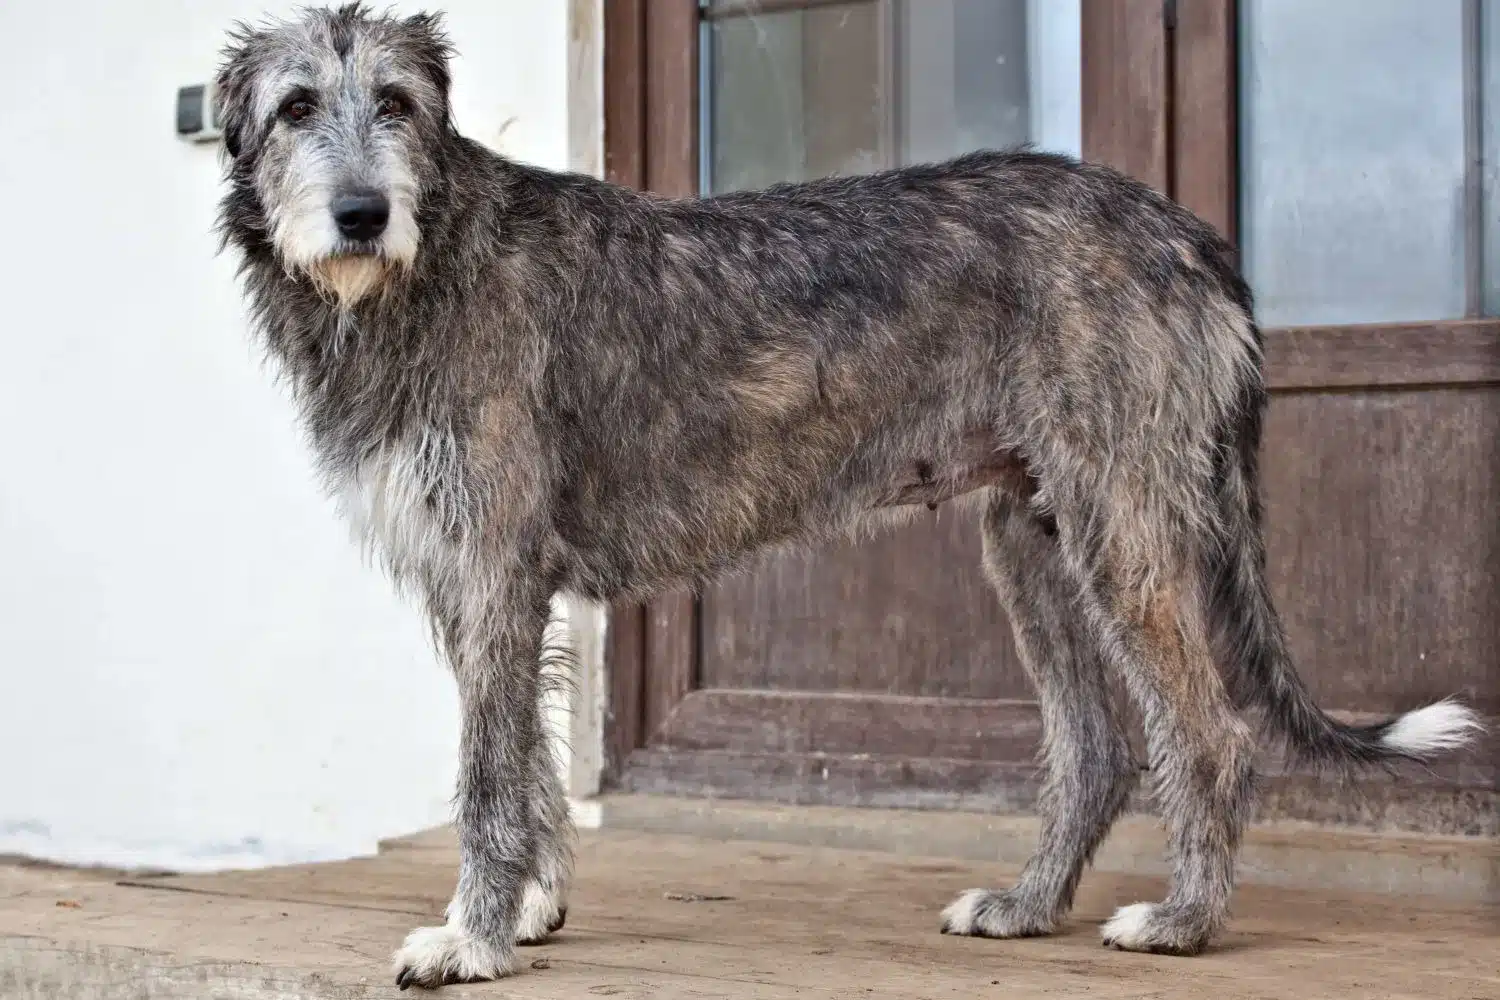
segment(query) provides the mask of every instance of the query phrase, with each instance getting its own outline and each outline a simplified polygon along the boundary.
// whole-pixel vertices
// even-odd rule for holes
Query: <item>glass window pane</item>
[[[708,187],[716,191],[756,188],[778,181],[863,172],[900,163],[930,161],[977,148],[1002,148],[1028,142],[1077,154],[1080,142],[1079,0],[853,0],[843,3],[759,15],[710,16],[704,47],[707,91],[704,148]]]
[[[1260,319],[1268,325],[1422,320],[1461,317],[1466,309],[1466,242],[1463,0],[1241,0],[1239,33],[1241,70],[1241,236],[1246,272],[1256,294]]]
[[[710,89],[711,117],[709,121],[712,187],[718,191],[756,188],[780,181],[867,171],[879,167],[885,158],[884,119],[885,66],[882,56],[878,3],[863,2],[762,15],[742,15],[712,21],[709,30]]]

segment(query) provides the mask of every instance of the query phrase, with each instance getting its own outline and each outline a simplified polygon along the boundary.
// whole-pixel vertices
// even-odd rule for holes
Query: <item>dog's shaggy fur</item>
[[[290,382],[326,477],[396,578],[420,596],[461,690],[463,727],[457,815],[463,862],[445,926],[414,931],[395,957],[399,984],[431,985],[505,975],[517,940],[538,939],[562,923],[570,863],[569,822],[539,713],[538,659],[553,593],[632,599],[710,580],[770,546],[811,544],[848,533],[878,514],[974,493],[984,504],[984,558],[1044,707],[1048,765],[1042,845],[1014,888],[966,893],[943,913],[945,932],[1002,937],[1048,933],[1066,912],[1081,872],[1126,801],[1135,772],[1105,673],[1118,669],[1147,721],[1152,783],[1170,828],[1176,876],[1166,901],[1125,907],[1103,929],[1118,948],[1188,954],[1201,950],[1226,919],[1235,853],[1250,806],[1252,735],[1235,708],[1258,705],[1297,751],[1320,760],[1368,762],[1421,757],[1459,745],[1475,726],[1468,710],[1446,702],[1367,729],[1342,726],[1317,709],[1291,665],[1265,580],[1256,463],[1264,398],[1260,339],[1231,249],[1206,225],[1167,198],[1109,169],[1033,152],[980,152],[937,164],[702,199],[667,200],[511,162],[456,134],[449,120],[447,45],[434,17],[398,19],[347,6],[236,32],[218,82],[229,157],[223,236],[240,254],[256,324]],[[334,207],[352,191],[388,206],[371,236]]]

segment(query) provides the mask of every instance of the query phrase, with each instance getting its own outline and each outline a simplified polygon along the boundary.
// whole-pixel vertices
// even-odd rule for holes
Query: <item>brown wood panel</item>
[[[639,793],[776,801],[789,804],[859,806],[883,808],[958,809],[979,812],[1011,813],[1034,810],[1041,777],[1038,766],[1021,763],[865,754],[751,753],[648,748],[635,751],[621,787]],[[1375,830],[1402,830],[1455,835],[1500,836],[1500,798],[1493,781],[1480,785],[1412,781],[1410,768],[1391,773],[1369,772],[1353,783],[1299,774],[1267,776],[1260,781],[1256,818],[1340,824]],[[1153,811],[1144,780],[1131,800],[1131,812],[1148,813]]]
[[[679,592],[661,596],[649,604],[646,617],[645,655],[648,666],[645,676],[643,712],[643,736],[647,741],[656,733],[685,695],[694,688],[697,673],[698,604],[691,593]]]
[[[1082,108],[1083,154],[1086,159],[1108,164],[1164,192],[1170,191],[1168,108],[1170,92],[1163,0],[1082,0]]]
[[[1500,384],[1500,320],[1484,319],[1405,323],[1268,329],[1265,333],[1265,366],[1267,383],[1274,389],[1299,389]]]
[[[909,758],[1032,763],[1041,747],[1042,727],[1039,706],[1031,701],[999,701],[828,693],[745,691],[710,689],[690,692],[649,742],[650,748],[680,751],[719,751],[749,754],[879,755]],[[1425,767],[1405,767],[1402,780],[1408,784],[1494,789],[1500,768],[1500,733],[1495,732],[1499,716],[1488,719],[1490,732],[1475,748]],[[1262,774],[1296,774],[1316,779],[1316,767],[1290,766],[1272,740],[1259,753],[1257,768]],[[1344,723],[1360,725],[1379,721],[1383,716],[1369,711],[1329,711]],[[1137,761],[1145,761],[1144,742],[1135,734],[1132,751]]]
[[[981,570],[977,514],[951,504],[935,512],[919,511],[907,526],[861,541],[775,558],[754,572],[730,579],[704,592],[701,683],[707,687],[879,692],[946,697],[1031,699],[1032,695],[1014,648],[1010,628]]]
[[[645,0],[608,0],[603,9],[604,128],[605,170],[608,180],[638,188],[645,183]],[[645,656],[645,611],[640,605],[619,603],[610,607],[604,652],[608,683],[608,702],[605,714],[603,777],[606,783],[617,779],[631,751],[643,744]]]
[[[698,185],[697,141],[697,52],[698,6],[695,0],[647,0],[645,28],[646,34],[645,98],[646,104],[646,138],[645,187],[670,196],[686,196],[696,193]]]
[[[645,623],[645,611],[639,604],[614,604],[610,609],[606,627],[605,657],[608,696],[603,737],[604,753],[603,770],[606,783],[615,779],[625,765],[631,751],[644,744],[644,733]]]
[[[665,726],[654,733],[650,745],[680,750],[710,749],[760,753],[878,753],[903,756],[1026,761],[1036,754],[1041,738],[1041,715],[1035,702],[968,699],[914,698],[906,696],[706,689],[692,692],[683,700]]]
[[[609,0],[604,6],[603,86],[605,171],[609,181],[633,187],[642,187],[645,182],[645,0]]]
[[[696,4],[689,0],[611,0],[605,6],[605,164],[609,180],[673,195],[691,194],[696,187]],[[617,605],[612,610],[606,654],[610,696],[605,735],[607,780],[618,773],[630,751],[643,743],[693,681],[696,638],[694,601],[690,595],[670,595],[647,606]]]
[[[641,793],[767,800],[785,803],[902,808],[970,809],[975,811],[1018,812],[1034,808],[1040,783],[1040,770],[1033,764],[895,756],[792,753],[764,754],[698,750],[690,751],[650,748],[634,751],[621,785],[622,790]]]
[[[1236,238],[1237,204],[1237,101],[1236,0],[1175,0],[1175,25],[1171,34],[1171,169],[1173,197],[1214,226],[1231,241]]]
[[[1325,707],[1381,712],[1403,710],[1459,691],[1488,713],[1500,713],[1500,468],[1500,387],[1460,387],[1440,390],[1384,390],[1280,394],[1269,408],[1262,465],[1272,586],[1301,673]]]
[[[643,180],[647,189],[671,196],[687,196],[697,192],[697,52],[698,6],[695,0],[646,0],[644,93],[646,151]],[[696,676],[697,610],[695,597],[687,593],[673,593],[652,601],[646,609],[642,739],[647,738],[660,726],[680,698],[690,690]]]

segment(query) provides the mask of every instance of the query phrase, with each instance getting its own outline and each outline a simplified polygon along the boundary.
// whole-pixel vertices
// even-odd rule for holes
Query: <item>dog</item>
[[[640,601],[671,587],[702,586],[771,549],[817,544],[962,496],[982,505],[983,563],[1010,620],[1043,709],[1047,766],[1041,845],[1012,889],[967,891],[942,913],[943,932],[1001,938],[1049,933],[1069,909],[1080,875],[1126,802],[1137,772],[1107,686],[1117,672],[1145,719],[1152,786],[1168,826],[1175,874],[1166,900],[1122,907],[1101,931],[1119,949],[1193,955],[1224,925],[1252,789],[1253,733],[1237,710],[1255,707],[1302,757],[1347,765],[1423,758],[1464,745],[1478,718],[1451,698],[1370,727],[1347,727],[1320,711],[1296,673],[1267,587],[1256,470],[1264,407],[1261,340],[1233,250],[1205,223],[1161,194],[1108,168],[1023,149],[708,198],[671,200],[511,161],[458,134],[449,115],[450,47],[438,16],[394,17],[351,5],[233,30],[217,80],[227,171],[221,235],[237,254],[254,324],[292,392],[328,486],[397,583],[420,600],[461,693],[462,735],[455,813],[462,860],[445,925],[414,930],[394,956],[397,984],[430,987],[507,975],[517,944],[540,940],[564,923],[572,833],[539,708],[539,660],[554,594]]]

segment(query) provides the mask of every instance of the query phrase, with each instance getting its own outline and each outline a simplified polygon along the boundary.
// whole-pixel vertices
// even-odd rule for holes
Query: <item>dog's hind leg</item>
[[[1154,488],[1167,477],[1137,476],[1129,483],[1100,489],[1095,510],[1081,496],[1072,516],[1059,519],[1060,534],[1071,565],[1083,583],[1089,613],[1108,651],[1122,667],[1132,695],[1144,717],[1153,792],[1168,827],[1174,877],[1167,898],[1161,903],[1139,903],[1121,908],[1102,928],[1104,943],[1128,950],[1180,954],[1199,953],[1227,919],[1235,859],[1252,803],[1254,745],[1249,727],[1235,713],[1215,663],[1205,619],[1206,571],[1214,544],[1206,530],[1196,530],[1194,513],[1182,509],[1183,496]]]
[[[1043,827],[1038,845],[1013,888],[1003,891],[976,889],[965,892],[943,912],[943,932],[996,938],[1050,934],[1069,909],[1081,874],[1126,803],[1137,777],[1125,733],[1112,705],[1103,657],[1083,611],[1074,579],[1065,568],[1055,526],[1035,516],[1020,500],[995,491],[983,517],[984,563],[986,572],[1010,618],[1018,652],[1040,698],[1043,720],[1043,757],[1048,770],[1038,806]]]

